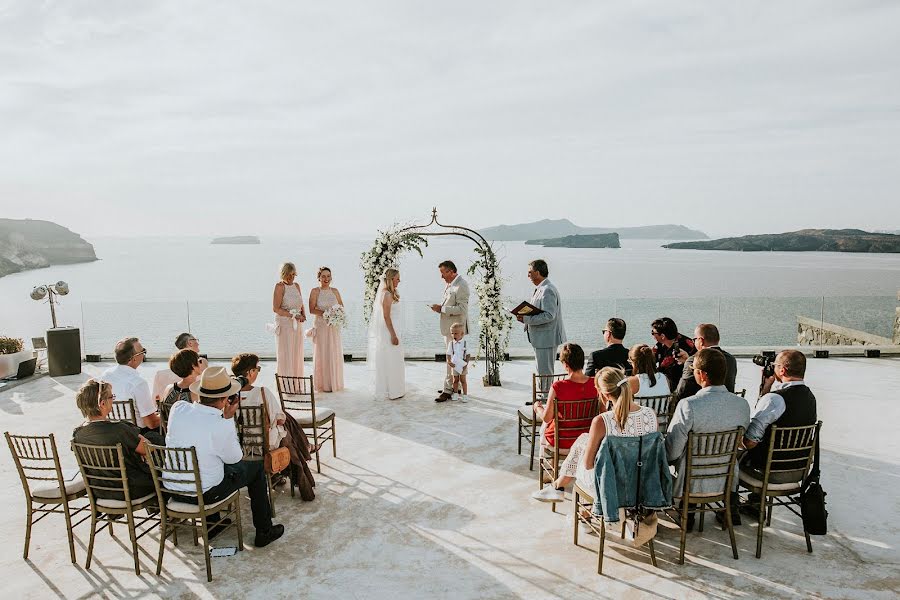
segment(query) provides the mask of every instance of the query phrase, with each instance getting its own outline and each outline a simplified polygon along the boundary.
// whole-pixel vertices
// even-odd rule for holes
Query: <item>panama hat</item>
[[[211,398],[225,398],[233,395],[241,389],[242,385],[241,383],[231,378],[223,367],[210,367],[204,370],[199,380],[189,386],[190,391],[202,397]]]

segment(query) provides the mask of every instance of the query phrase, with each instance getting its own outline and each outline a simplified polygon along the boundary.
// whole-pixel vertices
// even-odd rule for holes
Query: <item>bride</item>
[[[374,376],[375,399],[398,399],[405,394],[405,378],[404,351],[396,332],[395,321],[399,315],[399,295],[397,291],[400,281],[400,275],[398,270],[389,267],[385,272],[379,286],[373,305],[369,324],[367,361]]]

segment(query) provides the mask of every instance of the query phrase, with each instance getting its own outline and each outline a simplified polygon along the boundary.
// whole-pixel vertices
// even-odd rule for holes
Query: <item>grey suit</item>
[[[461,323],[464,328],[464,333],[469,333],[468,320],[468,308],[470,291],[468,283],[458,274],[457,277],[446,286],[442,299],[440,317],[440,330],[444,338],[446,348],[452,338],[450,334],[450,328],[453,323]],[[452,370],[448,363],[444,383],[444,393],[452,393],[453,389],[452,382]]]
[[[694,377],[692,368],[696,354],[689,357],[685,362],[681,379],[679,381],[675,392],[677,401],[694,395],[701,389]],[[725,386],[729,392],[735,392],[737,365],[735,357],[718,346],[710,346],[722,352],[726,359],[726,369]]]
[[[669,463],[676,463],[676,478],[673,494],[680,497],[684,484],[682,478],[686,464],[686,446],[689,432],[706,433],[729,430],[740,426],[746,429],[750,422],[749,403],[741,397],[731,393],[722,385],[703,388],[695,395],[679,402],[669,424],[665,444]],[[692,493],[716,492],[722,489],[723,479],[701,479],[694,482]],[[733,484],[738,484],[736,475]]]
[[[526,333],[529,341],[535,350],[536,366],[537,373],[541,375],[553,374],[557,347],[566,341],[560,298],[557,288],[549,279],[546,279],[536,286],[530,303],[545,312],[536,315],[523,317]],[[542,387],[542,391],[546,392],[549,387],[549,382],[544,382],[548,384]]]

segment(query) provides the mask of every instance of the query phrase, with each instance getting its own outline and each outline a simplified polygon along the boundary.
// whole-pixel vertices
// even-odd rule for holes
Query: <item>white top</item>
[[[666,395],[671,393],[667,378],[663,373],[656,373],[656,385],[651,386],[649,375],[645,373],[641,373],[637,375],[639,382],[639,389],[634,397],[640,397],[659,396]]]
[[[605,412],[600,415],[604,420],[606,428],[606,435],[617,437],[638,437],[658,430],[658,424],[655,412],[650,407],[641,407],[639,410],[630,412],[626,420],[624,429],[619,427],[613,411],[609,411]]]
[[[461,374],[466,365],[466,360],[467,348],[465,339],[461,339],[460,341],[455,341],[451,340],[448,344],[447,350],[447,354],[453,364],[453,369],[456,374]]]
[[[291,285],[284,285],[284,292],[280,308],[286,310],[301,309],[303,306],[303,297],[298,284],[295,283]]]
[[[162,401],[167,395],[169,386],[182,380],[182,378],[177,375],[169,368],[158,370],[153,378],[152,393],[153,399],[158,403]]]
[[[233,419],[224,419],[221,409],[196,403],[176,402],[170,413],[166,441],[167,447],[195,448],[202,488],[204,493],[224,480],[224,464],[233,464],[239,462],[243,456]],[[196,492],[192,484],[168,483],[167,488],[176,491]]]
[[[158,407],[151,394],[149,384],[138,374],[137,370],[126,365],[116,365],[103,373],[100,378],[105,382],[112,384],[113,392],[119,400],[134,399],[138,424],[141,427],[146,427],[143,418],[156,412]]]
[[[241,406],[260,406],[262,401],[262,394],[261,390],[265,389],[266,407],[269,420],[269,446],[271,450],[279,447],[281,442],[287,435],[284,425],[276,425],[279,418],[284,419],[285,415],[278,396],[272,393],[269,389],[262,387],[255,387],[248,392],[242,393]]]

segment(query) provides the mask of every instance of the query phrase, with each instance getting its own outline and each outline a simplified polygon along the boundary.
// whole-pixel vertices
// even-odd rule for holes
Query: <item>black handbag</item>
[[[819,440],[817,434],[815,442],[815,453],[813,469],[803,484],[800,495],[800,505],[801,515],[805,531],[811,535],[827,535],[827,520],[828,512],[825,507],[825,499],[826,493],[821,486],[820,482],[819,453]]]

